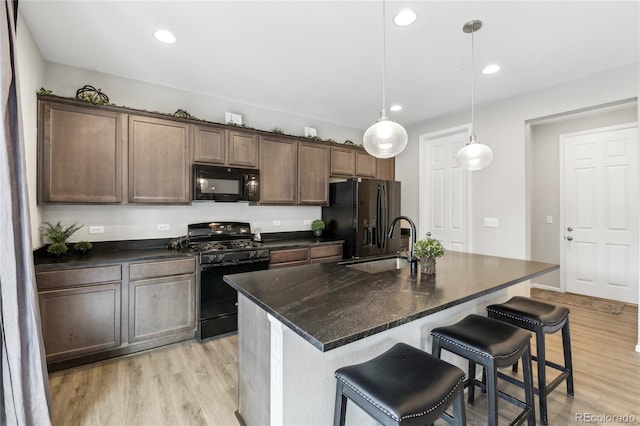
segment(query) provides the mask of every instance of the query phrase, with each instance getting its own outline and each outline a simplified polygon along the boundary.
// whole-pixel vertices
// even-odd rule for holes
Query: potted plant
[[[317,219],[313,221],[311,225],[311,229],[313,230],[315,236],[319,238],[322,234],[322,232],[325,228],[325,224],[323,220],[319,219]]]
[[[445,252],[445,250],[441,243],[437,239],[431,238],[417,241],[414,247],[414,254],[419,260],[422,273],[429,274],[436,274],[436,258],[443,256]]]
[[[66,244],[61,242],[55,242],[48,246],[47,250],[52,256],[57,257],[62,257],[68,250],[68,248]]]
[[[63,227],[60,221],[54,225],[48,222],[44,222],[44,225],[41,226],[41,230],[46,237],[50,240],[52,244],[47,249],[48,252],[60,258],[67,250],[66,242],[70,236],[84,225],[78,225],[77,222],[67,227]]]
[[[92,243],[87,241],[78,241],[74,246],[74,250],[84,255],[85,254],[92,248]]]

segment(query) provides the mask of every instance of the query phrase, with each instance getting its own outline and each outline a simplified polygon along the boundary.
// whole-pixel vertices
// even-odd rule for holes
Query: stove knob
[[[249,258],[255,258],[257,254],[255,251],[251,251],[250,253],[249,251]]]
[[[218,254],[216,257],[218,261],[222,261],[224,259],[225,255],[226,254]]]

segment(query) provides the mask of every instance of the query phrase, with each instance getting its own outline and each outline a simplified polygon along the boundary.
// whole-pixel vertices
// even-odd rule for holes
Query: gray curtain
[[[50,425],[48,382],[40,325],[40,319],[30,238],[30,223],[26,181],[24,145],[19,105],[16,64],[15,23],[17,2],[3,0],[0,9],[0,110],[2,121],[0,132],[0,358],[1,365],[0,376],[2,385],[0,389],[0,425]]]

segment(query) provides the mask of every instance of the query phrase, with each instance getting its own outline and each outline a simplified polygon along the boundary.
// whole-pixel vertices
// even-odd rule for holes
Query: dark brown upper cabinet
[[[298,142],[294,139],[266,136],[260,136],[260,200],[259,204],[269,204],[292,205],[296,204],[297,200],[296,196],[297,190],[297,154]]]
[[[194,161],[228,166],[250,168],[257,168],[259,161],[258,155],[259,149],[258,138],[257,134],[251,132],[232,130],[227,130],[221,127],[202,125],[196,125],[195,130],[194,153]]]
[[[355,149],[348,147],[331,147],[331,175],[336,176],[355,177]]]
[[[356,162],[355,171],[355,175],[358,177],[377,178],[377,166],[376,157],[371,156],[365,151],[357,149],[355,152]]]
[[[39,101],[38,140],[38,201],[52,203],[118,203],[122,201],[122,115],[117,112],[95,108],[78,107],[70,104]]]
[[[298,204],[305,205],[328,205],[329,174],[330,162],[330,147],[315,143],[303,142],[299,142],[298,149]]]
[[[377,159],[377,178],[384,180],[395,180],[395,158],[389,158],[387,159]]]
[[[129,174],[128,178],[129,202],[138,203],[188,204],[190,200],[190,183],[191,179],[189,147],[191,125],[180,121],[131,115],[129,119]]]

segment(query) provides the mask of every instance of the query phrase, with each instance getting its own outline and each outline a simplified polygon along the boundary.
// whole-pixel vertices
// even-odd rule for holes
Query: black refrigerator
[[[391,239],[387,237],[391,221],[400,214],[401,187],[400,182],[370,179],[352,179],[347,181],[330,184],[329,205],[322,208],[322,218],[326,223],[325,233],[327,237],[345,240],[344,251],[343,255],[345,259],[364,257],[398,252],[401,247],[399,224]]]

